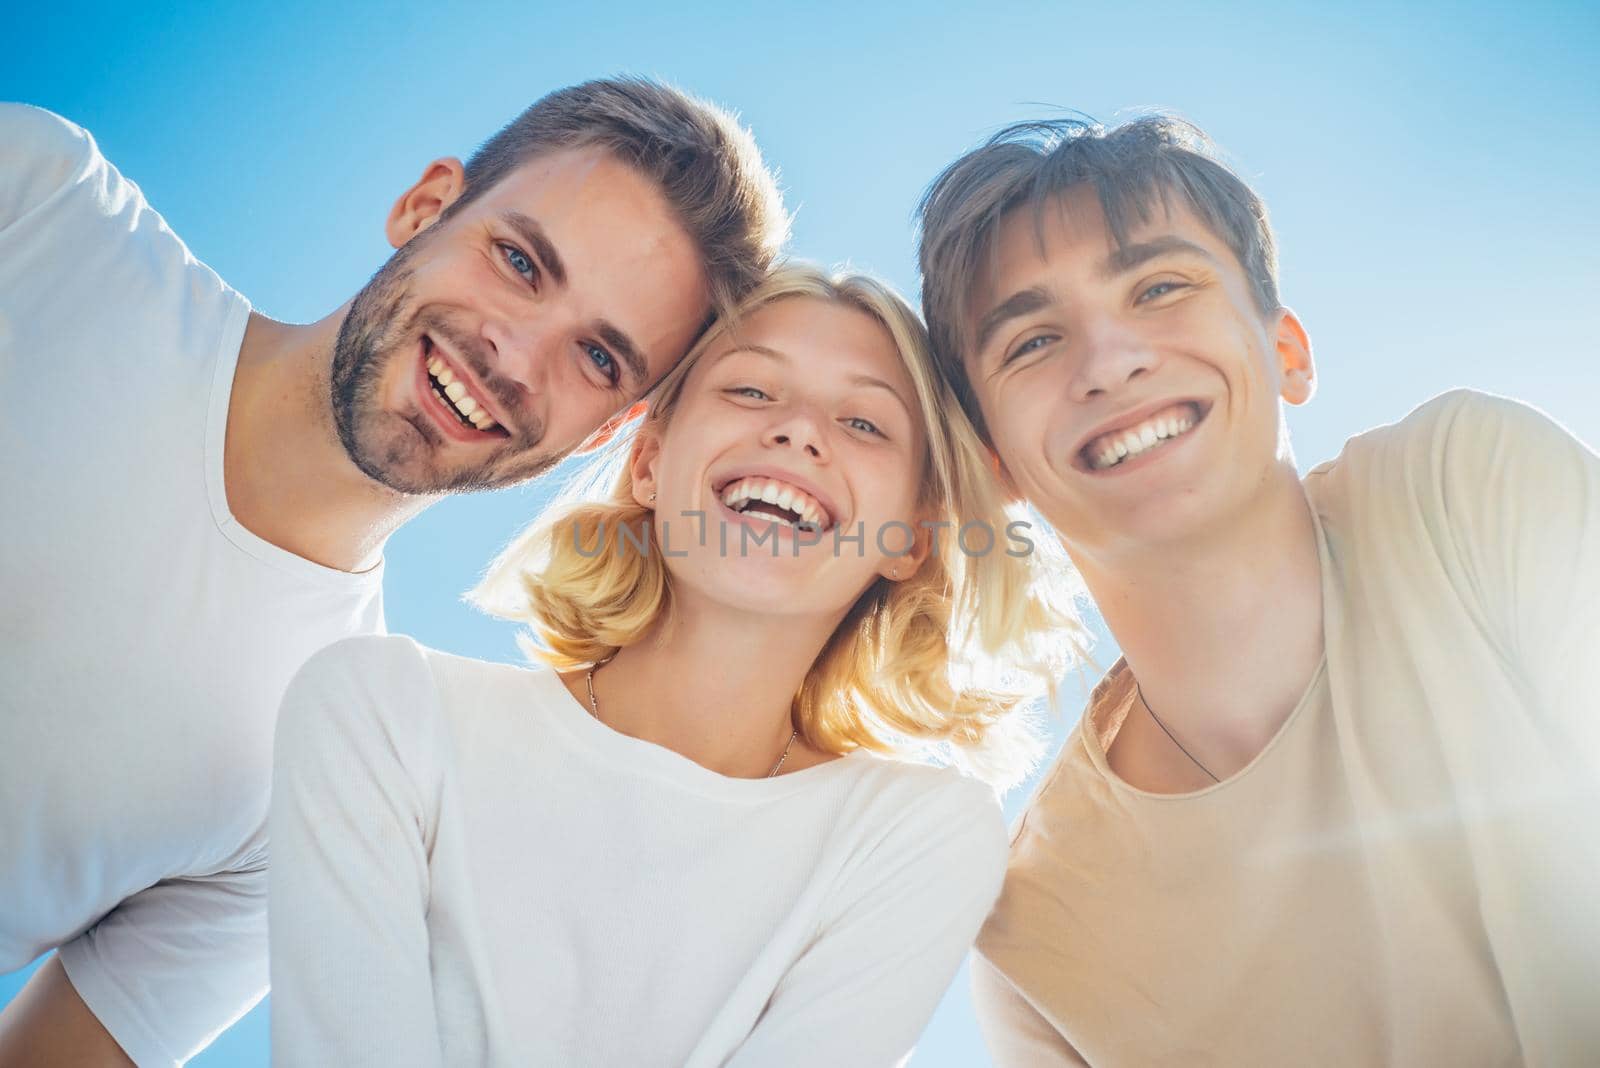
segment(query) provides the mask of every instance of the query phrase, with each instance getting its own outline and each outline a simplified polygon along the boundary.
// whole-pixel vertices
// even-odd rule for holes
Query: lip
[[[452,409],[445,406],[434,393],[427,370],[429,356],[437,356],[446,363],[453,375],[465,380],[474,399],[478,399],[482,391],[481,386],[472,377],[461,372],[458,365],[437,342],[426,334],[419,340],[415,376],[419,406],[425,410],[442,432],[450,439],[469,443],[504,439],[510,435],[499,413],[487,405],[481,405],[500,426],[499,430],[484,431],[464,425]]]
[[[1125,412],[1105,421],[1084,435],[1075,446],[1072,455],[1073,466],[1092,475],[1108,475],[1130,467],[1143,466],[1140,461],[1154,457],[1157,453],[1168,451],[1168,447],[1145,454],[1111,468],[1101,470],[1089,467],[1084,458],[1085,451],[1092,442],[1106,434],[1129,429],[1171,406],[1187,404],[1194,406],[1200,415],[1194,427],[1182,437],[1187,438],[1208,418],[1213,403],[1198,397],[1177,397],[1156,401]]]
[[[805,492],[816,500],[825,512],[827,523],[823,530],[835,529],[843,520],[841,512],[834,500],[811,481],[799,475],[775,466],[752,466],[736,468],[720,473],[712,478],[711,487],[714,499],[721,508],[736,517],[748,520],[742,513],[735,512],[722,503],[722,492],[727,486],[740,479],[762,477],[789,484]]]

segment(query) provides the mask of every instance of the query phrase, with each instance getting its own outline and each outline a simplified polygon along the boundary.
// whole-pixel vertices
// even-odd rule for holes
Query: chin
[[[731,567],[728,560],[717,560],[713,565],[719,572],[698,584],[700,595],[718,604],[741,613],[768,617],[817,615],[821,610],[816,603],[818,591],[813,576],[794,567],[786,574],[779,569],[785,564],[795,564],[793,559],[781,559],[762,561],[766,566],[751,566]]]
[[[345,443],[348,457],[363,474],[385,488],[404,494],[424,493],[436,477],[429,462],[431,449],[406,421],[391,417],[383,420],[383,426],[364,433],[358,431],[353,440]]]

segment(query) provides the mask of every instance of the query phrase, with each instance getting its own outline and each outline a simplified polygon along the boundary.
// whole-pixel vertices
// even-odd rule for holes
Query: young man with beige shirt
[[[924,307],[947,373],[999,456],[1005,479],[1055,526],[1122,650],[1015,831],[1007,886],[977,945],[975,993],[987,1037],[998,1064],[1594,1064],[1600,1043],[1600,648],[1600,458],[1537,410],[1465,390],[1434,398],[1397,423],[1353,437],[1337,459],[1297,475],[1282,408],[1310,400],[1316,378],[1308,332],[1278,297],[1273,239],[1260,199],[1218,162],[1198,129],[1154,117],[1109,130],[1070,121],[1013,126],[944,171],[922,204]]]

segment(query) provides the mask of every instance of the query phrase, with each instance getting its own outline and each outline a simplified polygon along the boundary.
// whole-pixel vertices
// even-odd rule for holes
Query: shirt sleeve
[[[0,103],[0,232],[4,230],[87,176],[101,158],[90,134],[79,127],[45,110],[21,104]]]
[[[270,918],[273,1058],[275,1065],[420,1066],[442,1064],[431,981],[426,913],[429,895],[428,857],[434,835],[438,796],[431,745],[438,722],[437,693],[422,652],[405,637],[361,637],[338,642],[317,654],[304,666],[287,689],[277,729],[271,816]]]
[[[59,949],[60,958],[75,991],[132,1060],[141,1067],[179,1064],[204,1047],[261,999],[267,988],[266,874],[264,865],[208,877],[165,880],[121,902],[92,928]]]
[[[1594,695],[1600,692],[1600,456],[1544,413],[1516,401],[1459,390],[1440,399],[1441,434],[1437,435],[1443,504],[1451,536],[1488,627],[1522,675],[1548,725],[1596,759],[1600,759],[1600,716]]]
[[[999,970],[978,953],[974,953],[972,961],[972,984],[975,1009],[986,1044],[996,1068],[1061,1068],[1087,1065],[1062,1035],[1013,986]]]
[[[1007,852],[1006,828],[995,795],[975,780],[960,780],[959,787],[915,806],[845,882],[838,909],[782,979],[753,1030],[726,1063],[733,1068],[813,1066],[877,1068],[904,1062],[952,979],[1000,890]]]

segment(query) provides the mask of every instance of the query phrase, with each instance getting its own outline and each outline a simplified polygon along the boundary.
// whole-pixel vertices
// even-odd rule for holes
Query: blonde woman
[[[1069,600],[1002,508],[974,433],[934,378],[921,324],[904,302],[876,282],[793,267],[776,272],[731,321],[717,324],[660,387],[607,496],[556,511],[513,542],[476,593],[481,605],[531,626],[544,667],[533,670],[450,657],[398,636],[346,640],[313,657],[290,688],[280,720],[272,820],[271,930],[275,1061],[289,1065],[887,1065],[907,1056],[996,896],[1004,870],[1007,836],[992,787],[956,768],[908,759],[936,749],[966,767],[990,767],[1024,734],[1017,693],[989,682],[986,665],[1004,661],[1051,674],[1075,635]]]

